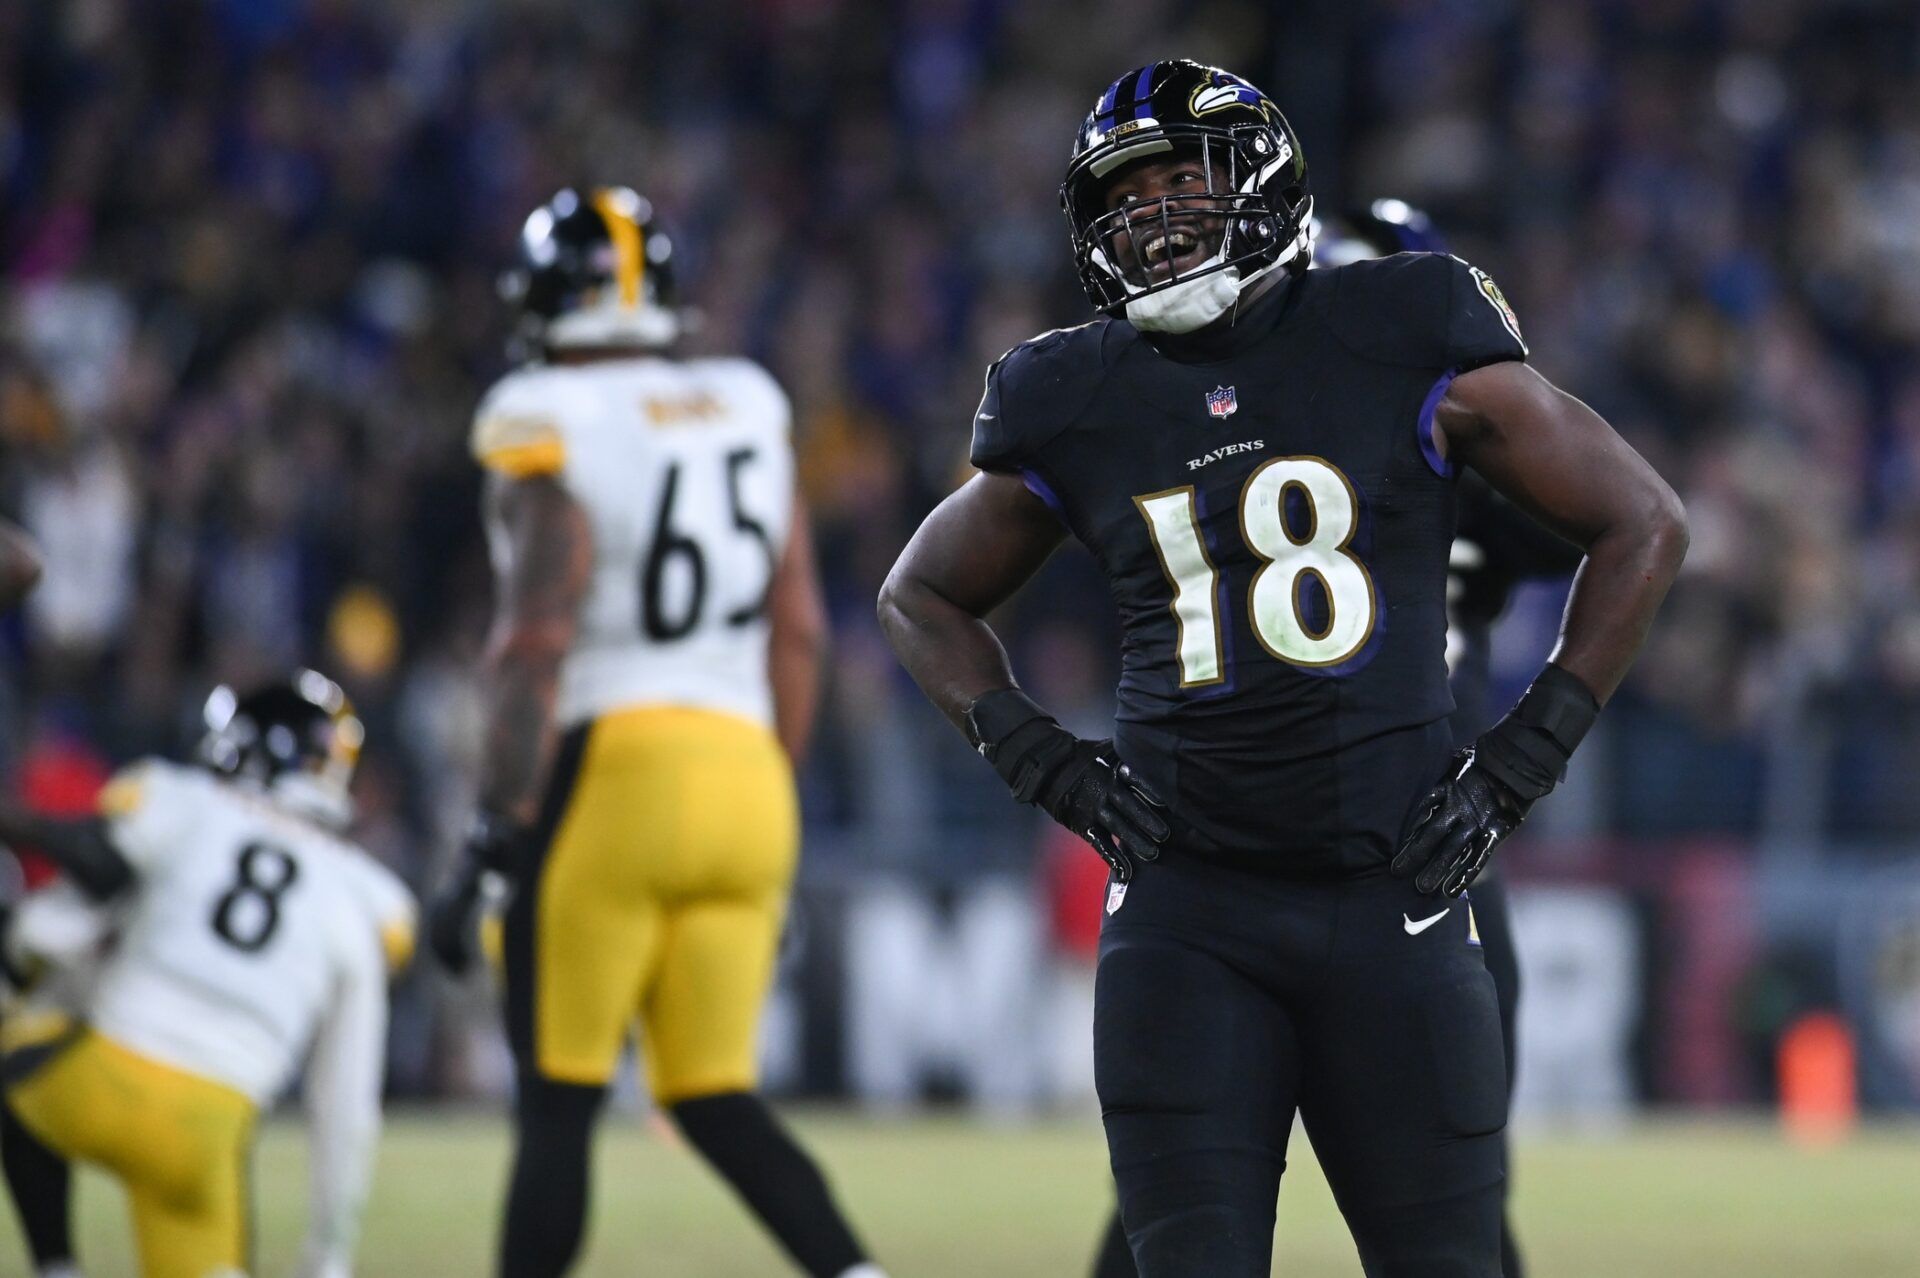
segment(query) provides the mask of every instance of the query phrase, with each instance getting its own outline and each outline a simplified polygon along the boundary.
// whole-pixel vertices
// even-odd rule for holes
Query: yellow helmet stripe
[[[592,203],[606,225],[615,251],[615,275],[621,304],[630,307],[639,305],[644,264],[642,231],[622,191],[604,188],[594,192]]]

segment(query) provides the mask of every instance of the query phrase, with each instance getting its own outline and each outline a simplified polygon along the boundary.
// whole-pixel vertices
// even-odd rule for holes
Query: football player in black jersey
[[[1155,62],[1109,85],[1081,129],[1062,194],[1082,279],[1103,318],[1020,345],[991,368],[973,432],[975,476],[930,515],[896,564],[878,602],[882,623],[908,671],[1021,798],[1092,842],[1112,866],[1096,991],[1095,1071],[1128,1240],[1146,1278],[1265,1278],[1276,1197],[1294,1113],[1302,1115],[1370,1276],[1498,1276],[1505,1081],[1495,994],[1457,897],[1534,802],[1546,794],[1630,664],[1685,551],[1685,517],[1672,491],[1603,421],[1529,369],[1518,323],[1492,279],[1452,257],[1417,253],[1307,273],[1310,202],[1299,144],[1272,101],[1244,80],[1191,62]],[[1447,564],[1462,464],[1587,551],[1551,662],[1508,716],[1456,754],[1444,657]],[[1114,740],[1078,740],[1020,691],[985,616],[1026,581],[1071,531],[1105,571],[1123,622],[1123,663]]]
[[[1448,663],[1455,708],[1450,721],[1455,740],[1471,739],[1490,726],[1490,632],[1515,586],[1526,579],[1567,578],[1578,568],[1581,552],[1497,495],[1471,471],[1460,476],[1458,526],[1451,550],[1448,590]],[[1319,224],[1312,249],[1312,266],[1323,269],[1402,252],[1445,252],[1445,243],[1426,214],[1402,201],[1384,199]],[[1515,1079],[1516,1023],[1520,975],[1504,881],[1491,869],[1475,880],[1470,906],[1498,1003],[1510,1100]],[[1138,1278],[1117,1210],[1097,1251],[1091,1278]],[[1525,1273],[1510,1215],[1502,1216],[1502,1278],[1523,1278]]]
[[[1456,741],[1473,739],[1493,723],[1496,713],[1491,697],[1490,642],[1492,626],[1505,609],[1513,589],[1523,581],[1566,578],[1579,568],[1581,552],[1491,490],[1475,473],[1461,476],[1458,498],[1459,519],[1450,554],[1448,660],[1455,710],[1450,720]],[[1446,252],[1445,242],[1424,213],[1400,200],[1381,199],[1323,225],[1314,249],[1314,265],[1333,267],[1401,252]],[[1503,877],[1491,870],[1474,881],[1471,906],[1498,1001],[1510,1100],[1517,1054],[1516,1027],[1520,971]],[[1509,1215],[1502,1228],[1502,1278],[1524,1278],[1525,1271]]]

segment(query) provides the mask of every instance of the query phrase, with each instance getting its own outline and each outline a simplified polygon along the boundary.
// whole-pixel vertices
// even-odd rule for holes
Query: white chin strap
[[[1223,248],[1200,265],[1197,276],[1127,302],[1125,311],[1128,322],[1141,331],[1185,333],[1204,327],[1225,315],[1237,300],[1243,284],[1238,266],[1219,268],[1225,254]]]
[[[1308,220],[1304,218],[1299,235],[1274,261],[1242,277],[1239,266],[1219,266],[1225,257],[1225,245],[1196,269],[1200,275],[1126,302],[1126,319],[1138,330],[1179,334],[1192,332],[1211,324],[1228,313],[1246,287],[1270,271],[1289,262],[1307,250],[1311,242]]]

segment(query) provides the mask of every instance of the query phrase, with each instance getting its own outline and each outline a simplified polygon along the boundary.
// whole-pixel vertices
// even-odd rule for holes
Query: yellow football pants
[[[509,1026],[517,1051],[551,1082],[594,1085],[608,1081],[637,1018],[649,1086],[660,1104],[755,1087],[757,1023],[772,974],[798,847],[797,801],[788,757],[766,727],[734,716],[687,708],[652,707],[605,716],[563,742],[542,826],[550,832],[538,862],[507,911],[503,932]]]
[[[8,1090],[8,1101],[25,1126],[50,1148],[68,1158],[96,1164],[118,1178],[128,1196],[144,1278],[206,1278],[244,1273],[248,1260],[246,1166],[256,1111],[246,1095],[136,1054],[91,1030]]]

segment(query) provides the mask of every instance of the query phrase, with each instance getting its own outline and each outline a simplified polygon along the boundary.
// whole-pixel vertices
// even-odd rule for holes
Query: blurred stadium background
[[[1077,1272],[1105,1209],[1086,1046],[1100,864],[1015,807],[899,672],[871,620],[875,588],[916,519],[958,480],[982,368],[1019,339],[1085,317],[1054,195],[1077,120],[1115,70],[1161,55],[1217,61],[1272,89],[1302,135],[1323,210],[1389,194],[1421,204],[1513,297],[1542,370],[1605,413],[1679,488],[1693,516],[1693,553],[1647,651],[1564,788],[1509,852],[1523,952],[1521,1216],[1547,1273],[1916,1273],[1920,1228],[1888,1186],[1920,1183],[1920,1142],[1894,1124],[1920,1104],[1920,11],[1908,0],[1363,0],[1341,5],[1141,0],[654,0],[18,0],[0,9],[0,501],[45,547],[46,583],[0,634],[0,758],[8,783],[45,808],[73,808],[123,759],[182,747],[207,687],[312,662],[346,684],[372,730],[359,788],[364,839],[415,885],[429,884],[472,802],[475,657],[490,599],[465,431],[479,391],[504,368],[507,318],[493,291],[525,212],[567,181],[633,183],[679,230],[706,349],[748,351],[791,391],[836,634],[825,729],[806,773],[807,861],[765,1049],[775,1091],[837,1105],[812,1125],[882,1254],[904,1274]],[[390,1057],[397,1124],[362,1268],[370,1275],[476,1273],[499,1183],[494,1106],[508,1076],[487,993],[417,968],[398,993]],[[628,1272],[624,1238],[669,1273],[766,1273],[775,1262],[742,1227],[706,1252],[705,1205],[660,1145],[629,1133],[609,1153],[596,1272]],[[1115,634],[1103,587],[1068,554],[1005,620],[1025,680],[1083,731],[1109,717]],[[1827,1152],[1794,1150],[1770,1134],[1782,1077],[1844,1118],[1851,1096],[1881,1127]],[[1516,693],[1552,638],[1562,586],[1529,588],[1496,636],[1496,672]],[[1298,1230],[1298,1274],[1356,1271],[1325,1212]],[[267,1231],[299,1202],[275,1132],[262,1162]],[[0,1225],[0,1273],[18,1257]]]

